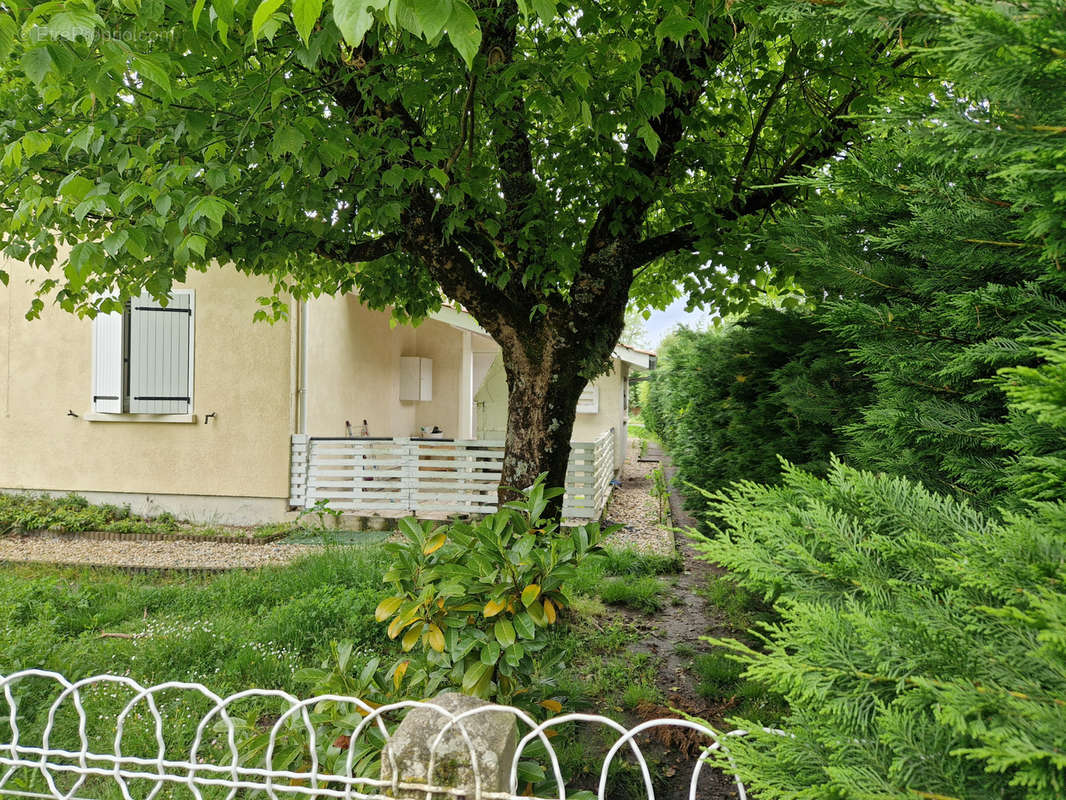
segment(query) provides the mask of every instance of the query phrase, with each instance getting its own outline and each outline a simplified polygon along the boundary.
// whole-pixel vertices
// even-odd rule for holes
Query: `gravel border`
[[[66,533],[45,530],[0,536],[0,563],[33,564],[115,568],[137,571],[152,570],[196,571],[210,572],[231,569],[250,569],[270,565],[287,564],[306,555],[322,551],[325,546],[250,539],[242,536],[184,536],[180,533],[130,534],[107,532]],[[639,461],[640,440],[630,439],[618,486],[612,492],[605,515],[606,521],[626,526],[603,542],[607,546],[672,557],[678,553],[668,518],[660,521],[658,501],[650,494],[654,484],[651,475],[657,464]]]
[[[605,518],[607,522],[623,524],[624,528],[605,540],[606,546],[632,549],[641,553],[675,557],[677,550],[670,520],[668,506],[661,519],[659,501],[650,494],[655,484],[651,474],[660,464],[649,461],[638,461],[641,443],[640,439],[629,439],[620,482],[612,494],[605,513]]]
[[[28,563],[109,567],[128,569],[199,570],[249,569],[269,565],[285,564],[308,554],[323,551],[321,546],[275,543],[261,544],[239,544],[190,540],[135,540],[97,539],[73,535],[40,534],[31,536],[11,536],[0,538],[0,561],[15,563]]]

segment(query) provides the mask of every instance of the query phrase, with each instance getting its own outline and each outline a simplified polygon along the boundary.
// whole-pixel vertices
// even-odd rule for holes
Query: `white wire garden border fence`
[[[111,779],[124,800],[154,800],[166,786],[186,788],[194,800],[204,800],[204,790],[231,800],[240,792],[263,793],[272,800],[314,798],[369,800],[417,796],[426,798],[459,797],[474,800],[527,800],[533,795],[519,794],[519,761],[534,740],[543,744],[546,775],[553,787],[550,795],[537,795],[537,800],[566,799],[570,793],[551,739],[553,731],[572,722],[600,726],[616,735],[603,760],[598,783],[598,799],[608,799],[608,779],[611,766],[625,749],[636,766],[647,797],[655,798],[651,769],[636,737],[664,726],[685,729],[707,738],[689,777],[688,797],[694,800],[707,759],[719,749],[729,758],[723,742],[746,733],[740,729],[724,733],[688,719],[656,719],[628,728],[604,716],[579,713],[561,714],[539,724],[522,710],[508,706],[487,704],[455,713],[431,701],[404,701],[379,706],[354,697],[327,694],[303,700],[281,690],[250,689],[223,697],[199,683],[171,681],[147,687],[126,676],[99,675],[72,681],[55,672],[31,668],[0,677],[0,686],[7,709],[0,705],[0,795],[48,800],[99,800],[100,783],[89,779]],[[418,707],[441,714],[441,727],[429,747],[424,783],[402,780],[392,748],[382,747],[382,772],[376,777],[353,775],[357,741],[375,730],[386,744],[396,730],[387,723]],[[323,769],[319,757],[319,734],[312,720],[315,707],[324,701],[346,704],[358,709],[362,720],[351,730],[344,770]],[[238,730],[230,711],[237,703],[266,699],[282,702],[284,710],[272,724],[261,767],[245,764],[239,751]],[[173,692],[188,692],[210,705],[196,723],[193,741],[181,758],[168,756],[164,715],[160,709],[160,695]],[[479,715],[502,711],[513,716],[519,737],[509,764],[495,764],[501,754],[478,753],[467,729]],[[114,740],[109,752],[94,752],[90,745],[90,722],[83,695],[98,687],[123,688],[130,696],[119,714],[101,721]],[[473,786],[433,785],[439,746],[447,735],[459,734],[473,769]],[[36,733],[27,742],[15,690],[20,681],[34,679],[55,682],[45,721]],[[305,731],[309,769],[275,768],[278,734],[295,722]],[[145,715],[153,733],[153,758],[123,753],[123,738],[132,715]],[[60,747],[53,743],[58,715],[77,714],[76,747]],[[207,739],[224,745],[227,763],[211,763],[201,753]],[[485,764],[497,766],[507,788],[503,791],[486,786]],[[131,782],[145,782],[152,787],[145,793],[131,791]],[[735,782],[738,800],[747,800],[745,788],[738,777]],[[30,775],[43,777],[44,787],[25,783]]]

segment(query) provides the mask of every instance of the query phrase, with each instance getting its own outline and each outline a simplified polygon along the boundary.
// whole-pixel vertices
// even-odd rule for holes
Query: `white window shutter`
[[[576,411],[580,414],[598,414],[599,387],[590,383],[584,389],[579,399]]]
[[[190,413],[192,408],[192,293],[188,291],[175,291],[165,308],[148,294],[131,300],[130,327],[130,413],[179,414]]]
[[[123,331],[124,317],[122,311],[109,314],[98,314],[92,321],[92,411],[100,413],[122,413],[123,377]]]

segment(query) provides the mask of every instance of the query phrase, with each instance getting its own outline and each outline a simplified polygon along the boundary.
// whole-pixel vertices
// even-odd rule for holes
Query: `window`
[[[590,383],[585,388],[579,398],[576,411],[579,414],[594,414],[598,413],[598,403],[599,387]]]
[[[93,365],[92,411],[99,413],[122,414],[190,414],[192,409],[193,365],[193,330],[194,298],[192,290],[174,290],[165,307],[149,295],[142,295],[128,302],[124,311],[96,317],[93,321]]]

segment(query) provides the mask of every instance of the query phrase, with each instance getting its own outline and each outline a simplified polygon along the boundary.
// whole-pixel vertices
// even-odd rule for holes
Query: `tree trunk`
[[[529,487],[540,473],[547,473],[546,483],[547,487],[565,487],[566,475],[577,402],[588,380],[578,374],[576,364],[560,363],[548,352],[543,359],[529,358],[528,351],[515,355],[504,350],[503,356],[508,386],[507,428],[503,469],[499,496],[501,503],[514,497],[514,490]],[[553,514],[561,513],[562,497],[553,504]]]
[[[546,487],[565,487],[570,448],[578,401],[589,380],[586,376],[605,372],[609,367],[624,315],[624,302],[617,311],[617,321],[604,325],[604,319],[576,319],[573,307],[567,307],[565,316],[552,311],[519,330],[498,331],[496,338],[501,347],[508,388],[507,432],[499,498],[501,503],[514,498],[515,491],[528,487],[542,473],[546,473]],[[554,500],[547,513],[561,517],[562,496]]]

